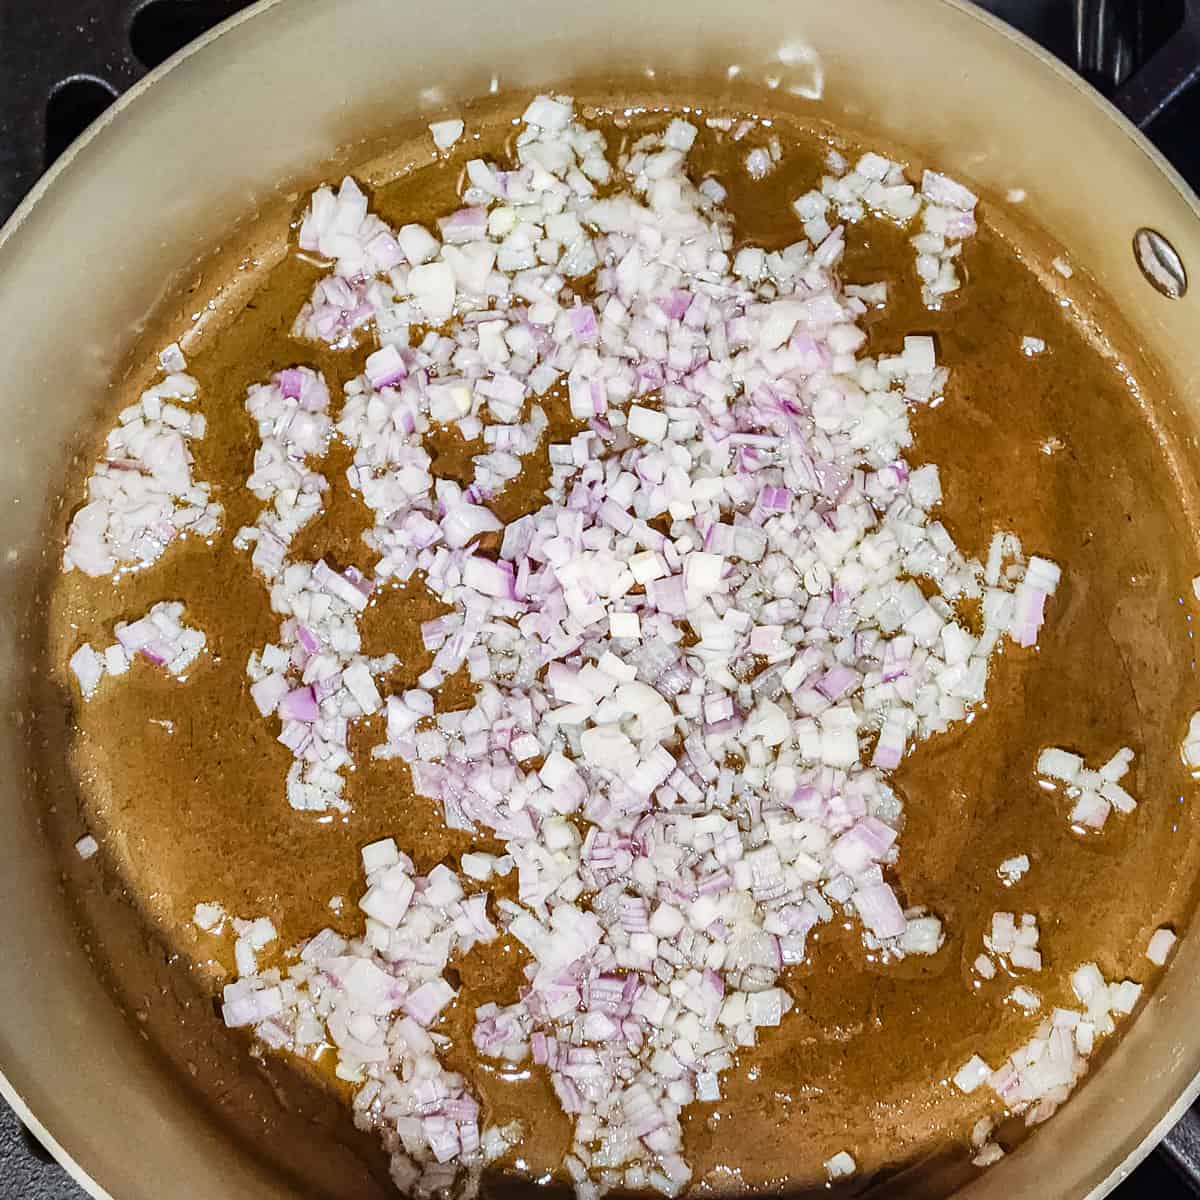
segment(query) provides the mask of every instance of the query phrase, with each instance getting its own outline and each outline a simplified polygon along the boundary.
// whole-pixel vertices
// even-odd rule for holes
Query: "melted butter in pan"
[[[693,1106],[684,1118],[688,1153],[699,1189],[824,1188],[823,1161],[845,1149],[892,1194],[941,1195],[968,1172],[962,1142],[988,1100],[962,1097],[945,1081],[975,1051],[997,1064],[1038,1023],[1002,1002],[1015,981],[1003,976],[977,987],[970,969],[994,910],[1036,913],[1042,931],[1043,973],[1021,978],[1050,1005],[1069,1002],[1067,974],[1092,959],[1111,977],[1152,978],[1142,951],[1157,925],[1183,926],[1191,910],[1198,842],[1194,807],[1177,751],[1195,688],[1191,628],[1192,503],[1171,467],[1172,444],[1134,387],[998,231],[985,203],[980,233],[964,249],[966,285],[941,314],[922,308],[905,235],[876,220],[851,230],[843,279],[890,284],[888,307],[870,318],[870,353],[894,352],[906,332],[932,332],[952,377],[943,405],[915,414],[912,460],[938,463],[945,495],[941,516],[963,551],[981,558],[1001,527],[1065,568],[1037,652],[1008,647],[994,660],[986,703],[972,721],[918,748],[898,774],[907,809],[897,879],[903,898],[940,914],[949,936],[939,955],[883,966],[865,952],[857,930],[839,920],[813,933],[809,960],[786,975],[797,1008],[724,1078],[720,1103]],[[90,884],[97,866],[67,865],[99,967],[191,1089],[315,1195],[381,1196],[382,1159],[349,1125],[339,1089],[319,1071],[246,1056],[246,1038],[223,1031],[210,1003],[233,966],[230,941],[201,935],[190,922],[194,904],[214,899],[239,916],[271,915],[286,947],[329,925],[356,933],[360,846],[393,835],[423,870],[490,841],[445,829],[433,803],[413,795],[406,766],[370,759],[384,723],[365,719],[353,732],[357,766],[347,781],[350,816],[301,814],[287,807],[282,783],[291,757],[249,700],[246,656],[279,633],[264,587],[231,539],[261,506],[245,489],[258,436],[242,405],[248,385],[299,361],[323,370],[338,410],[341,384],[360,372],[366,350],[336,353],[292,340],[287,331],[319,272],[293,253],[252,270],[244,308],[211,327],[191,360],[210,432],[195,448],[197,478],[211,481],[226,517],[215,543],[174,546],[155,567],[117,582],[61,576],[50,595],[49,652],[56,677],[81,640],[107,645],[114,620],[133,618],[159,599],[184,599],[189,623],[206,631],[210,651],[182,685],[142,664],[73,711],[72,770],[80,806],[60,804],[64,843],[90,827],[105,845],[106,886]],[[536,1068],[505,1076],[472,1060],[468,1030],[478,1003],[515,1000],[524,953],[506,940],[456,963],[464,990],[449,1016],[452,1065],[470,1075],[491,1120],[523,1119],[530,1135],[509,1171],[538,1178],[557,1169],[570,1129]],[[789,202],[819,180],[825,145],[810,128],[775,120],[784,160],[764,182],[752,183],[740,165],[754,137],[735,145],[703,130],[690,161],[727,185],[739,243],[779,247],[801,236]],[[1138,752],[1128,789],[1142,802],[1130,817],[1112,816],[1102,836],[1082,840],[1068,830],[1063,801],[1036,788],[1032,763],[1043,744],[1069,745],[1098,762],[1126,743]],[[373,208],[391,222],[430,221],[456,204],[459,169],[469,155],[502,155],[512,127],[502,113],[452,154],[453,168],[425,165],[373,189]],[[417,581],[385,591],[363,619],[365,652],[400,654],[390,687],[411,686],[428,663],[419,624],[443,611]],[[360,536],[371,518],[344,480],[349,454],[335,443],[323,469],[332,486],[327,513],[298,537],[294,555],[372,566]],[[497,505],[504,520],[537,506],[548,470],[536,462]],[[460,479],[473,450],[454,435],[436,436],[435,472]],[[1008,890],[995,873],[1000,860],[1023,852],[1033,861],[1025,880]],[[667,119],[656,114],[620,128],[604,118],[610,149]],[[554,437],[571,432],[561,401],[550,401]],[[1019,345],[1026,334],[1045,339],[1047,353],[1029,359]],[[447,708],[468,702],[460,679],[441,698]],[[69,501],[82,494],[83,473],[70,481]]]

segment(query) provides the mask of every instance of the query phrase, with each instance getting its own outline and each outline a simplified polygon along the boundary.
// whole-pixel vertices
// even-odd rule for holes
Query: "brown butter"
[[[1177,751],[1194,696],[1191,501],[1169,466],[1173,448],[1150,408],[999,233],[985,203],[980,234],[965,246],[966,286],[940,314],[922,308],[904,233],[874,220],[850,231],[843,279],[890,284],[887,310],[870,318],[871,353],[895,351],[904,332],[933,332],[952,377],[943,405],[916,413],[910,462],[938,462],[945,492],[942,517],[963,551],[982,558],[995,529],[1015,530],[1026,548],[1061,562],[1065,575],[1036,652],[1010,647],[995,659],[986,701],[972,722],[921,746],[898,773],[907,808],[897,880],[906,902],[925,904],[944,919],[948,941],[938,956],[882,966],[840,918],[812,935],[810,960],[786,975],[797,1008],[724,1078],[722,1101],[686,1113],[687,1150],[699,1187],[820,1187],[825,1159],[845,1148],[894,1193],[941,1194],[960,1174],[966,1131],[990,1103],[960,1096],[945,1080],[975,1051],[996,1064],[1038,1024],[1002,1001],[1015,982],[1004,975],[977,988],[970,967],[994,910],[1037,913],[1046,969],[1020,978],[1050,1005],[1070,1002],[1067,974],[1092,959],[1111,977],[1153,980],[1143,948],[1160,923],[1181,927],[1191,909],[1198,840],[1192,797]],[[279,1060],[251,1063],[242,1037],[224,1032],[209,1002],[233,967],[230,940],[203,936],[190,922],[195,902],[216,900],[238,916],[271,915],[288,946],[330,924],[348,935],[359,929],[360,846],[393,835],[423,870],[490,841],[445,829],[434,803],[412,794],[406,766],[370,759],[383,722],[366,719],[353,732],[357,766],[347,781],[350,816],[301,814],[287,807],[282,784],[291,757],[248,698],[245,658],[279,633],[265,588],[231,538],[261,507],[244,488],[258,438],[243,405],[247,386],[299,361],[324,371],[338,411],[342,384],[359,372],[366,351],[332,352],[291,340],[287,330],[319,271],[291,253],[274,265],[247,264],[256,281],[244,310],[215,319],[188,367],[199,380],[209,436],[194,445],[197,478],[210,481],[226,515],[212,547],[192,541],[172,548],[155,567],[115,582],[62,576],[50,596],[49,649],[56,676],[80,641],[108,644],[114,620],[133,618],[161,598],[186,601],[187,621],[208,633],[209,653],[182,684],[141,663],[71,712],[81,820],[104,844],[105,889],[92,883],[98,867],[67,863],[94,950],[117,992],[196,1093],[317,1195],[377,1195],[383,1164],[340,1112],[339,1090]],[[570,1133],[539,1068],[510,1079],[472,1057],[468,1033],[476,1004],[515,999],[523,956],[508,940],[455,964],[465,986],[448,1020],[456,1043],[450,1062],[469,1075],[491,1120],[523,1119],[530,1134],[515,1169],[536,1178],[557,1169]],[[781,247],[801,236],[789,202],[819,180],[824,146],[810,128],[776,119],[785,158],[768,180],[752,184],[740,164],[762,132],[737,145],[704,129],[690,160],[727,184],[739,243]],[[1097,763],[1126,743],[1138,753],[1128,788],[1142,803],[1132,816],[1112,815],[1102,836],[1082,840],[1067,829],[1065,801],[1036,788],[1032,762],[1044,744],[1069,745]],[[432,219],[455,205],[457,171],[470,155],[500,155],[511,128],[499,117],[452,153],[453,167],[425,166],[373,190],[374,208],[392,223]],[[365,652],[400,655],[390,687],[412,686],[431,657],[420,647],[419,624],[444,610],[417,582],[385,590],[363,621]],[[344,480],[349,454],[336,443],[322,469],[332,485],[327,513],[299,536],[294,554],[369,568],[374,558],[359,539],[371,517]],[[548,471],[534,463],[496,507],[505,520],[536,505]],[[445,434],[434,439],[435,471],[461,479],[475,448]],[[1022,883],[1006,890],[995,873],[1000,860],[1022,852],[1034,863]],[[1045,338],[1048,352],[1030,360],[1019,350],[1024,334]],[[550,405],[556,438],[571,432],[560,402]],[[445,708],[468,702],[461,680],[440,699]],[[631,134],[602,119],[611,149]],[[74,813],[64,815],[63,841],[82,832]],[[665,115],[635,118],[633,128],[661,128]],[[130,906],[146,929],[144,941],[131,934]],[[347,900],[340,917],[326,906],[334,894]],[[81,496],[86,463],[69,492]]]

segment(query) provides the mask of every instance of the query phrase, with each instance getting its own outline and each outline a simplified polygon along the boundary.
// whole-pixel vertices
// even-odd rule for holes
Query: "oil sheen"
[[[970,968],[995,910],[1036,913],[1046,967],[1034,982],[1047,1006],[1069,1001],[1068,973],[1090,959],[1110,978],[1154,979],[1143,950],[1157,926],[1182,927],[1191,911],[1198,845],[1193,790],[1178,756],[1194,690],[1191,498],[1174,467],[1173,442],[1156,418],[1154,389],[1096,342],[1104,309],[1084,313],[1048,288],[1039,267],[1054,253],[984,197],[980,233],[964,245],[965,285],[941,313],[923,308],[905,233],[879,220],[853,227],[841,275],[852,283],[889,282],[889,304],[870,318],[868,353],[896,352],[904,333],[932,333],[951,376],[944,403],[915,415],[912,460],[938,463],[945,496],[941,517],[964,552],[982,558],[994,531],[1007,528],[1065,569],[1036,653],[1010,650],[994,659],[986,703],[967,723],[915,749],[897,776],[907,811],[896,878],[902,896],[941,915],[948,939],[938,955],[883,965],[864,949],[857,929],[834,922],[811,935],[809,959],[783,976],[797,1006],[725,1079],[720,1103],[692,1106],[684,1125],[697,1190],[824,1190],[823,1161],[845,1149],[888,1194],[942,1195],[970,1174],[965,1136],[989,1099],[961,1096],[946,1080],[974,1052],[998,1063],[1038,1022],[1005,1002],[1011,978],[978,983]],[[283,794],[290,756],[249,699],[246,657],[278,633],[265,588],[231,538],[261,506],[245,489],[258,437],[243,407],[247,386],[300,362],[325,372],[337,412],[342,384],[360,372],[367,348],[335,352],[290,338],[288,329],[321,270],[282,245],[304,197],[244,235],[234,301],[211,307],[189,356],[209,434],[193,444],[196,478],[209,481],[226,517],[214,544],[177,544],[153,567],[118,581],[59,575],[48,598],[47,655],[72,754],[51,825],[66,847],[86,829],[98,835],[104,854],[86,865],[64,852],[64,870],[98,966],[182,1084],[305,1194],[356,1198],[387,1195],[386,1172],[370,1138],[353,1130],[340,1087],[320,1069],[264,1057],[222,1026],[211,1002],[233,970],[231,941],[202,935],[190,921],[197,901],[216,901],[238,916],[270,915],[287,947],[330,925],[349,935],[361,929],[359,847],[391,835],[424,871],[469,849],[499,850],[490,841],[444,828],[434,803],[413,794],[405,765],[369,758],[383,721],[366,718],[354,731],[357,767],[347,779],[348,816],[293,812]],[[491,1122],[521,1117],[529,1136],[490,1187],[553,1175],[569,1142],[568,1124],[536,1067],[505,1074],[473,1060],[468,1033],[478,1003],[515,1001],[524,952],[505,938],[458,963],[463,990],[445,1025],[454,1040],[449,1063],[469,1076]],[[818,183],[831,132],[773,112],[783,160],[765,180],[752,182],[742,165],[747,147],[704,127],[689,161],[726,184],[739,244],[779,248],[802,236],[789,202]],[[392,223],[428,221],[454,207],[466,157],[505,157],[517,103],[475,113],[449,162],[434,162],[426,136],[398,141],[362,169],[375,211]],[[134,618],[159,599],[186,601],[188,622],[207,632],[210,654],[185,685],[140,663],[85,705],[71,702],[64,661],[84,639],[107,645],[114,621]],[[1064,801],[1037,788],[1032,763],[1046,744],[1069,746],[1098,762],[1125,744],[1138,754],[1127,785],[1141,805],[1086,840],[1070,832]],[[411,687],[428,664],[418,626],[441,610],[418,580],[385,590],[363,619],[364,653],[400,655],[390,688]],[[335,443],[322,470],[332,485],[326,512],[299,535],[293,556],[372,566],[360,536],[372,518],[344,480],[349,455]],[[217,283],[214,265],[168,319],[147,334],[96,440],[146,382],[147,365]],[[548,475],[543,448],[574,430],[562,398],[550,398],[551,435],[495,507],[505,521],[537,506]],[[611,150],[669,119],[660,105],[627,116],[595,111]],[[459,478],[478,447],[446,432],[435,437],[435,474]],[[81,498],[90,458],[67,483],[57,538]],[[1022,852],[1033,866],[1016,888],[1005,888],[996,866]],[[467,704],[469,684],[452,678],[438,701],[443,709]],[[1043,355],[1022,354],[1024,335],[1045,339]]]

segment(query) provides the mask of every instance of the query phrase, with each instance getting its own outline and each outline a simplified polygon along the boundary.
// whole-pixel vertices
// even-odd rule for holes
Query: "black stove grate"
[[[0,219],[2,223],[54,159],[129,86],[198,35],[247,6],[251,0],[0,0]],[[1200,79],[1200,0],[976,0],[982,6],[1039,42],[1124,107],[1195,189],[1200,190],[1200,87],[1190,87]],[[21,1125],[15,1115],[0,1102],[0,1200],[84,1200],[85,1195]],[[1158,1150],[1114,1192],[1118,1200],[1189,1200],[1200,1195],[1200,1104]]]

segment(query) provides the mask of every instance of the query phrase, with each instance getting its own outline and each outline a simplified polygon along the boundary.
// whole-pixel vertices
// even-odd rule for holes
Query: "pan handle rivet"
[[[1134,235],[1133,248],[1139,266],[1147,281],[1161,294],[1171,299],[1180,299],[1186,294],[1188,285],[1187,272],[1176,250],[1165,237],[1153,229],[1142,227]]]

